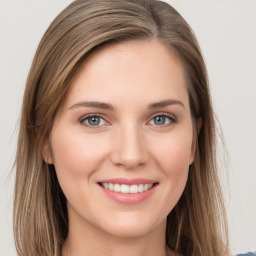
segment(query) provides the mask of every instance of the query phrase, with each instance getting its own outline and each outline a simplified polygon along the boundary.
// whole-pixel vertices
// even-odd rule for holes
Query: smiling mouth
[[[125,194],[133,194],[145,192],[151,189],[155,186],[158,185],[158,181],[157,183],[141,184],[132,184],[134,185],[122,184],[114,183],[100,182],[99,185],[108,190]]]

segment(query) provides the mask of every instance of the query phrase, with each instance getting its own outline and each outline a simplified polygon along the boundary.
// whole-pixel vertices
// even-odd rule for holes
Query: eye
[[[81,120],[80,119],[80,123],[85,125],[88,126],[97,126],[95,127],[100,126],[106,124],[106,121],[101,117],[96,115],[93,115],[85,117]]]
[[[164,114],[160,114],[162,115],[158,115],[154,117],[150,120],[149,124],[157,125],[158,126],[166,125],[171,123],[175,123],[176,121],[174,117]]]

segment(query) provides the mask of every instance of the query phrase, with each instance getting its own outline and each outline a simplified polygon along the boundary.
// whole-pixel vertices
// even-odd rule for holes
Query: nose
[[[114,165],[122,166],[124,169],[129,170],[134,169],[145,164],[148,160],[148,156],[145,142],[144,137],[142,133],[139,128],[134,125],[129,125],[131,126],[126,126],[118,130],[116,135],[113,139],[113,145],[111,155],[111,159]]]

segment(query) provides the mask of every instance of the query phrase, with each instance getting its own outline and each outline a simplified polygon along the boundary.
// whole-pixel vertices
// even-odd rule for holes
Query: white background
[[[179,11],[192,27],[199,40],[208,69],[214,105],[222,128],[229,156],[226,156],[227,164],[228,178],[222,161],[220,158],[223,185],[225,192],[230,232],[231,249],[233,254],[256,249],[256,134],[256,0],[170,0],[169,2]],[[56,15],[72,1],[68,0],[0,0],[0,256],[14,256],[15,252],[13,240],[12,225],[13,175],[11,171],[15,151],[21,102],[26,79],[37,45],[45,30]]]

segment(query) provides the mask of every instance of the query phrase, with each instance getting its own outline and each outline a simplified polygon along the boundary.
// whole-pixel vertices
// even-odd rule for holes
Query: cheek
[[[192,137],[188,136],[184,136],[185,132],[182,136],[177,135],[166,138],[160,142],[158,147],[155,147],[155,161],[157,162],[159,169],[163,172],[162,184],[164,184],[164,190],[161,203],[166,206],[164,211],[166,215],[173,209],[179,200],[185,188],[187,181],[189,169],[191,154],[192,141]]]
[[[155,150],[158,164],[161,165],[162,169],[168,174],[178,175],[184,171],[185,170],[187,170],[190,164],[192,155],[192,137],[187,136],[187,137],[183,135],[184,136],[174,136],[171,138],[167,138],[163,140]]]
[[[88,197],[92,190],[93,173],[100,167],[105,158],[107,149],[104,145],[101,146],[103,140],[102,136],[85,136],[85,134],[77,133],[71,129],[56,130],[58,129],[52,131],[51,142],[54,164],[60,186],[70,205],[79,210],[82,201],[89,203],[90,202],[90,197]]]
[[[83,180],[91,175],[101,164],[106,154],[106,149],[103,144],[101,147],[102,138],[95,136],[85,136],[85,134],[77,133],[69,129],[64,129],[63,128],[64,132],[58,131],[57,128],[55,132],[53,129],[51,143],[53,154],[54,163],[57,174],[60,180],[64,178],[72,179],[79,178]]]

